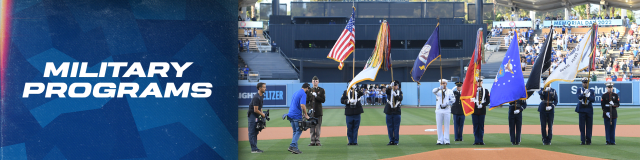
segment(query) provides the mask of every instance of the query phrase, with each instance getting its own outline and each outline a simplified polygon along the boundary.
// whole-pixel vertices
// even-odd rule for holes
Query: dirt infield
[[[554,159],[560,159],[567,160],[571,159],[580,160],[600,160],[598,158],[569,154],[544,150],[531,148],[451,148],[449,149],[442,149],[426,152],[403,156],[385,159],[386,160],[395,160],[430,159],[483,159],[487,160],[496,159],[517,159],[523,160]],[[461,153],[467,153],[465,154],[459,154]]]
[[[291,139],[292,133],[291,127],[267,127],[258,135],[258,140],[287,139]],[[436,129],[436,125],[416,125],[412,126],[400,126],[400,135],[434,135],[438,133],[434,131],[424,131],[428,129]],[[617,125],[616,132],[616,137],[640,137],[640,125]],[[554,125],[553,130],[553,135],[580,135],[579,129],[578,125]],[[322,137],[339,137],[346,136],[346,126],[326,126],[322,128]],[[386,126],[360,126],[358,135],[387,135],[387,130]],[[508,133],[508,125],[485,125],[485,134],[498,133]],[[541,130],[540,125],[523,125],[522,134],[541,134]],[[593,136],[605,136],[604,127],[603,125],[593,125]],[[248,128],[239,128],[239,141],[248,141]],[[464,134],[473,134],[472,125],[465,125],[464,130]],[[309,129],[302,134],[300,138],[310,138]],[[450,134],[453,134],[453,127],[451,124]]]

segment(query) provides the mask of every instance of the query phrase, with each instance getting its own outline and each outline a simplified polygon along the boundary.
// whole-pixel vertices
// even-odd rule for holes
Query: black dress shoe
[[[585,144],[587,143],[584,142],[580,143],[580,145],[587,145]]]
[[[516,145],[520,145],[520,142],[516,142]]]
[[[359,143],[354,143],[352,144],[357,146],[358,144]]]
[[[512,145],[516,145],[516,143],[514,142],[512,142]]]
[[[316,146],[316,144],[315,143],[311,143],[307,146]]]
[[[442,143],[438,143],[435,145],[442,145]]]
[[[445,143],[445,145],[450,145],[450,143]]]
[[[486,143],[483,142],[479,143],[479,145],[486,145],[484,144]]]
[[[349,146],[353,144],[351,143],[346,144]]]
[[[474,143],[473,145],[478,145],[478,143]]]
[[[610,143],[610,145],[616,145],[616,143]]]
[[[389,142],[387,145],[387,146],[391,145],[395,145],[394,144],[393,142]]]

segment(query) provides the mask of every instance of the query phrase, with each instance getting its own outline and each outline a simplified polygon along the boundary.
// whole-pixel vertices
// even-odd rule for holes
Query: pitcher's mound
[[[581,160],[595,160],[600,158],[589,157],[564,153],[550,151],[538,149],[530,148],[450,148],[446,149],[442,149],[426,152],[403,156],[386,159],[387,160],[427,159],[484,159],[488,160],[503,159],[517,159],[524,160],[529,159],[533,160],[546,159],[561,159],[566,160],[570,159]]]

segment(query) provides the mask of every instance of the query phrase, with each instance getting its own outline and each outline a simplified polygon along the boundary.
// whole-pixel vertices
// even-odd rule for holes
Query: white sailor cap
[[[448,83],[448,80],[444,79],[440,79],[442,80],[439,80],[439,83],[445,82],[443,83]]]
[[[483,76],[479,76],[481,77],[477,77],[476,81],[479,82],[484,80],[482,79],[486,78]]]
[[[582,83],[588,83],[589,82],[589,78],[588,77],[584,77],[581,79]]]

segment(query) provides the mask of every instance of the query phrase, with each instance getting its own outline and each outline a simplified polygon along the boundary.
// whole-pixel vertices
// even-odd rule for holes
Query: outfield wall
[[[261,81],[267,83],[267,92],[271,94],[265,98],[265,107],[287,107],[290,103],[293,94],[301,88],[302,84],[295,80],[283,81],[271,80],[273,81]],[[631,82],[619,82],[615,83],[615,90],[620,96],[621,105],[629,107],[640,107],[640,97],[638,96],[640,91],[640,81],[635,81]],[[558,91],[560,105],[565,106],[575,106],[577,102],[577,92],[579,93],[581,82],[575,82],[571,83],[565,82],[554,82],[550,86]],[[326,100],[323,106],[344,106],[340,102],[341,95],[347,87],[347,83],[324,83],[320,82],[319,86],[325,89]],[[435,106],[435,95],[431,94],[432,89],[438,87],[438,82],[422,82],[420,86],[420,106]],[[402,82],[402,91],[404,96],[403,105],[410,105],[414,106],[418,104],[418,92],[417,83],[411,82]],[[250,94],[255,93],[256,83],[250,83],[245,80],[239,82],[239,87],[248,86],[245,88],[252,88],[254,91],[244,92],[239,90],[239,107],[247,107],[250,100]],[[599,105],[600,96],[605,92],[604,82],[591,82],[590,87],[596,91],[596,101],[593,105]],[[536,92],[527,101],[530,107],[537,106],[540,102],[540,98]],[[486,79],[482,86],[491,90],[493,79]],[[449,82],[447,87],[452,89],[455,86],[453,82]],[[282,94],[282,99],[278,99],[280,94]],[[276,93],[276,91],[282,91],[283,93]],[[286,86],[285,90],[280,86]]]

